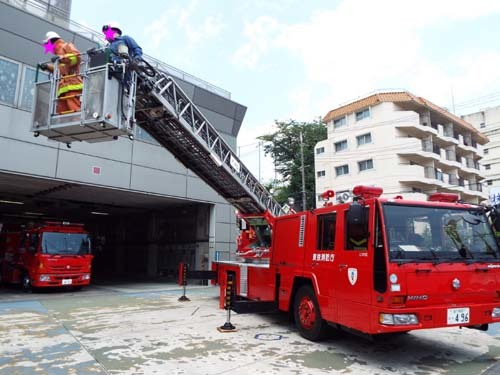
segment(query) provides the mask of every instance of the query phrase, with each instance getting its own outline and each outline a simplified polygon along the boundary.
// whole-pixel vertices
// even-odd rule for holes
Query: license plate
[[[470,319],[470,313],[469,308],[455,308],[451,309],[447,309],[447,324],[449,325],[458,324],[469,323]]]
[[[62,279],[62,285],[71,285],[72,283],[72,279]]]

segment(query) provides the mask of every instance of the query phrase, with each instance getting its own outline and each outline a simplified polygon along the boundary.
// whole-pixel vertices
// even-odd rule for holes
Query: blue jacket
[[[128,49],[128,53],[131,58],[142,58],[142,48],[137,44],[133,38],[126,35],[117,36],[114,40],[110,42],[109,47],[111,54],[111,60],[119,62],[120,60],[118,51],[120,45],[124,44]]]

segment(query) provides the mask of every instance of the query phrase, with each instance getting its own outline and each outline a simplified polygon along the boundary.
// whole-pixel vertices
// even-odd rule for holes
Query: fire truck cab
[[[92,258],[89,235],[83,228],[82,224],[48,222],[22,231],[13,231],[0,233],[0,253],[4,253],[0,269],[1,278],[3,282],[22,285],[23,290],[28,291],[32,288],[68,286],[79,288],[90,283]]]
[[[460,203],[456,195],[438,194],[430,197],[430,201],[412,201],[397,197],[393,199],[381,198],[382,188],[358,186],[354,190],[354,202],[328,205],[324,207],[275,218],[272,228],[272,239],[269,265],[229,262],[219,262],[219,282],[224,290],[227,273],[233,273],[235,281],[236,298],[248,302],[274,302],[279,310],[292,312],[299,330],[304,337],[313,340],[321,339],[327,331],[327,326],[341,327],[371,335],[428,328],[456,326],[485,329],[489,323],[500,322],[500,252],[483,207]],[[225,300],[221,292],[221,306]]]

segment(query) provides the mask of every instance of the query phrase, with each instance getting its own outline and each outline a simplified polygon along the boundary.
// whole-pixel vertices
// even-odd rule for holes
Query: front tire
[[[324,338],[327,334],[329,327],[325,320],[322,319],[320,310],[313,288],[308,285],[302,285],[299,289],[294,299],[294,313],[295,323],[301,335],[305,338],[312,341],[318,341]]]

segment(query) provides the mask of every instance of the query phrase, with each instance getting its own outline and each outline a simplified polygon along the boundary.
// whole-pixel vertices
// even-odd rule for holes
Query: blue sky
[[[467,113],[489,105],[500,105],[500,0],[428,0],[412,1],[390,0],[313,0],[309,1],[289,0],[168,0],[150,0],[141,2],[126,0],[119,1],[73,0],[72,19],[96,30],[111,20],[120,22],[125,33],[134,37],[146,53],[178,68],[231,92],[233,100],[249,108],[238,138],[242,160],[258,176],[258,149],[255,144],[255,136],[273,131],[274,119],[308,121],[318,118],[339,105],[377,90],[390,88],[405,89],[447,108],[452,108],[452,92],[458,113]],[[274,176],[269,162],[262,157],[261,174],[264,180]],[[473,99],[486,97],[475,106],[468,105]]]

